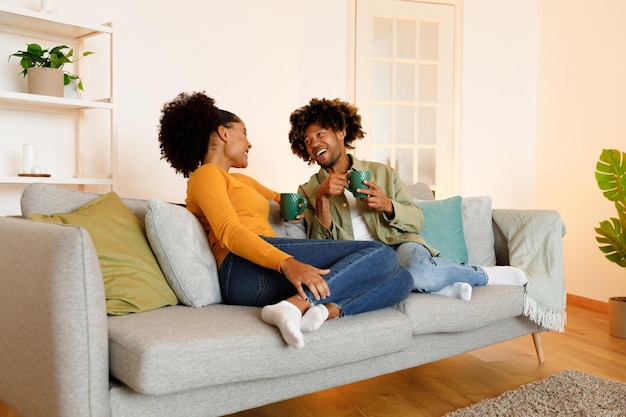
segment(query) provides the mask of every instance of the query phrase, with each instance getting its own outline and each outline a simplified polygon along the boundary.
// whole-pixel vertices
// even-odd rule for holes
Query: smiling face
[[[331,129],[323,128],[319,123],[313,123],[305,131],[304,143],[308,153],[315,162],[322,168],[331,170],[337,166],[342,161],[346,161],[347,157],[344,143],[345,131],[336,132]]]

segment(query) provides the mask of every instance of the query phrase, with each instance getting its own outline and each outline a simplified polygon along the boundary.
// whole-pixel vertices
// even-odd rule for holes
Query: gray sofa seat
[[[268,378],[276,378],[310,372],[322,368],[330,368],[408,349],[411,339],[409,322],[405,315],[394,309],[387,309],[331,321],[325,324],[324,331],[307,334],[306,349],[291,349],[284,344],[276,328],[267,325],[261,320],[259,308],[217,304],[201,308],[174,306],[143,313],[108,317],[110,374],[139,393],[151,395],[168,394],[215,385]]]
[[[523,313],[523,298],[524,288],[513,286],[478,286],[473,288],[471,302],[466,302],[458,299],[436,295],[412,293],[404,300],[395,307],[401,311],[409,318],[413,335],[428,334],[435,332],[467,332],[507,319],[519,316]]]

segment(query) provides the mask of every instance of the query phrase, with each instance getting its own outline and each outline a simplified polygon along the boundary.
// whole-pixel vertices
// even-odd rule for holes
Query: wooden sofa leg
[[[532,336],[537,356],[539,363],[542,364],[544,363],[544,357],[542,343],[541,333],[539,332],[534,332],[536,333],[532,333]]]

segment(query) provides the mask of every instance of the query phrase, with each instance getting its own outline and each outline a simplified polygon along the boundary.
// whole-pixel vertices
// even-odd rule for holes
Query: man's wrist
[[[391,208],[390,211],[386,211],[384,212],[386,216],[389,220],[393,220],[395,217],[395,211],[393,202],[390,198],[389,200],[390,204],[389,202]]]

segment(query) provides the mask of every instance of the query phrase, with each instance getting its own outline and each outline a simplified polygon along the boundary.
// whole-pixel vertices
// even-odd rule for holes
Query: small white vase
[[[28,86],[28,91],[30,94],[49,95],[47,96],[63,97],[64,93],[64,74],[62,69],[42,67],[32,67],[27,70]]]
[[[619,338],[626,338],[626,297],[611,297],[608,304],[609,326],[609,334]]]

